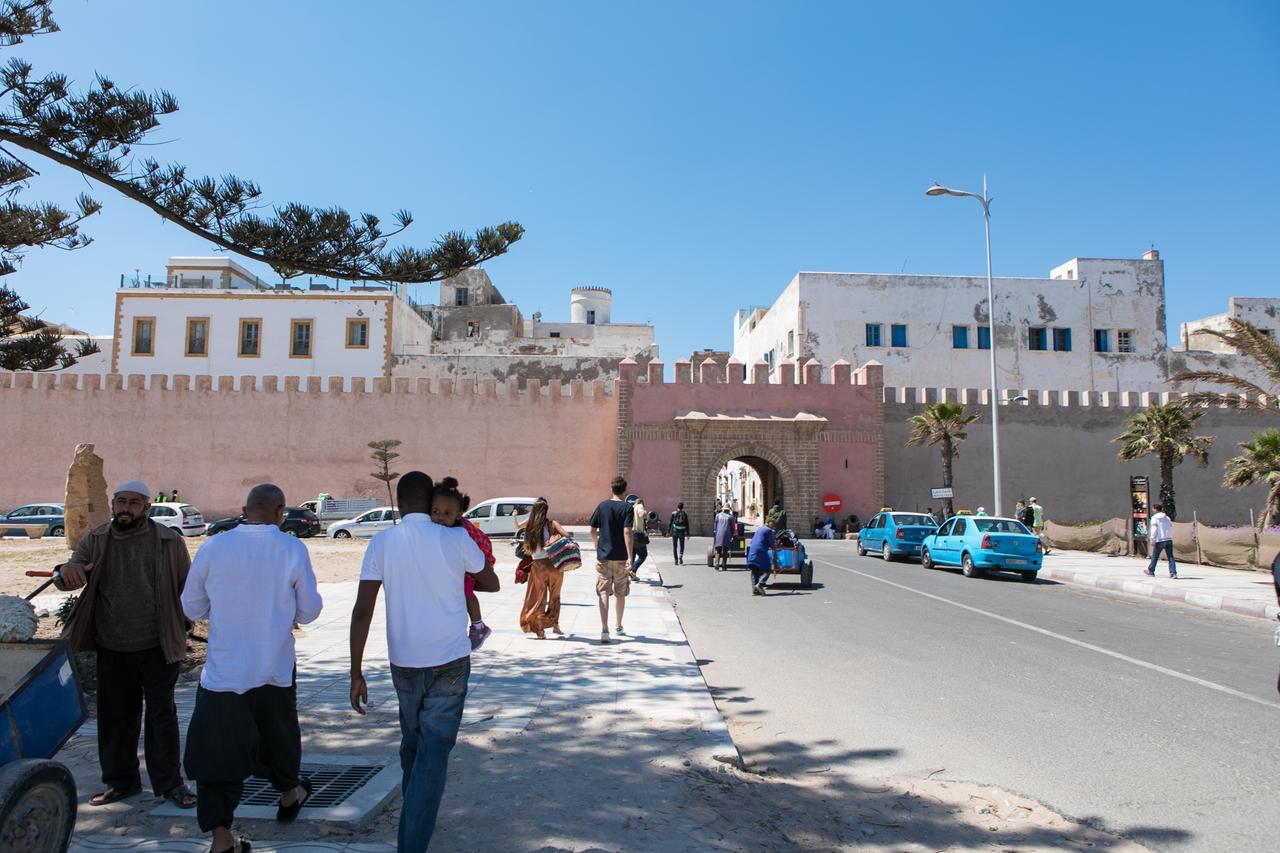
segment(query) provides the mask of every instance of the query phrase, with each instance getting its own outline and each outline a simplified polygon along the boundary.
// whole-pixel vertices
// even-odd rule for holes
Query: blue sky
[[[156,130],[145,153],[204,174],[233,173],[259,181],[269,202],[301,201],[390,215],[403,206],[416,215],[406,240],[426,246],[440,233],[514,219],[527,227],[526,238],[486,267],[506,297],[550,320],[567,319],[569,288],[584,284],[613,288],[615,321],[653,321],[667,363],[702,347],[730,348],[733,309],[772,301],[797,270],[981,274],[985,267],[978,205],[922,195],[931,180],[975,190],[991,176],[995,274],[1041,276],[1069,257],[1136,257],[1154,243],[1166,263],[1169,325],[1225,310],[1227,295],[1279,296],[1275,187],[1280,155],[1280,6],[1273,2],[876,3],[548,2],[505,3],[169,2],[60,0],[54,10],[63,30],[7,51],[85,82],[99,70],[121,85],[173,91],[182,109]],[[107,206],[85,226],[96,242],[80,252],[37,251],[8,280],[44,317],[109,334],[114,289],[122,272],[161,273],[169,254],[211,254],[209,245],[111,192],[36,161],[43,173],[25,197],[68,201],[86,188]]]

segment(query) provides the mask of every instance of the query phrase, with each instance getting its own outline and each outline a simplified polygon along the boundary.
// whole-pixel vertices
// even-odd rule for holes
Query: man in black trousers
[[[208,541],[198,552],[181,600],[188,618],[209,620],[208,653],[187,737],[185,767],[197,784],[197,820],[201,830],[213,833],[213,853],[248,853],[250,842],[231,833],[234,811],[242,795],[244,780],[260,768],[280,794],[277,821],[295,821],[312,789],[309,780],[300,777],[301,739],[296,706],[296,657],[292,626],[315,621],[323,606],[305,544],[279,530],[285,514],[285,495],[276,485],[260,483],[249,492],[243,508],[243,524]]]
[[[142,481],[128,480],[115,489],[111,505],[112,521],[93,529],[81,539],[54,585],[62,591],[84,588],[66,622],[63,634],[72,652],[96,652],[98,684],[98,737],[99,759],[105,790],[90,797],[90,805],[103,806],[138,794],[142,791],[137,749],[145,711],[144,749],[148,775],[154,792],[182,808],[193,808],[196,800],[180,776],[179,725],[173,693],[186,648],[187,625],[179,601],[191,562],[181,533],[149,520],[150,490]]]

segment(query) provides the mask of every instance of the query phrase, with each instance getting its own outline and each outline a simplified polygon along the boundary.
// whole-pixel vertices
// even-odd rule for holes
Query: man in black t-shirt
[[[672,540],[674,562],[678,565],[683,564],[684,549],[689,525],[687,513],[683,509],[682,501],[670,518],[669,530]]]
[[[633,513],[631,505],[624,499],[628,484],[622,476],[616,476],[611,483],[612,496],[597,506],[590,520],[592,540],[597,552],[597,569],[596,590],[602,627],[601,644],[611,643],[608,623],[609,599],[611,595],[615,597],[616,617],[616,634],[625,635],[622,620],[626,596],[629,592],[629,572],[633,554]]]

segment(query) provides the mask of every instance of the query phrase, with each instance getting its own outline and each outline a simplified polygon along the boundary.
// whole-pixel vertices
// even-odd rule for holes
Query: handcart
[[[801,587],[807,589],[812,587],[813,573],[813,562],[807,555],[804,547],[792,531],[784,530],[777,534],[773,551],[776,575],[786,574],[799,575]]]
[[[736,522],[734,530],[730,538],[727,558],[743,558],[747,556],[752,531],[748,531],[746,522]],[[715,566],[717,558],[716,548],[713,543],[707,550],[707,567]]]
[[[0,643],[0,851],[7,853],[65,853],[69,846],[77,811],[77,793],[73,776],[66,766],[51,759],[87,718],[87,709],[65,640],[31,640],[26,642]],[[50,576],[49,572],[27,574]]]

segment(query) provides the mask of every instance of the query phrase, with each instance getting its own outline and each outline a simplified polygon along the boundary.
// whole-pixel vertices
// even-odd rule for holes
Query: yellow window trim
[[[346,349],[368,349],[369,345],[370,331],[368,318],[348,318],[346,322],[346,330],[344,341]],[[351,343],[352,338],[351,333],[352,328],[359,324],[363,324],[365,328],[364,338],[365,344],[361,345]]]
[[[131,355],[138,357],[153,357],[156,349],[156,337],[157,325],[155,316],[134,316],[133,320],[131,340]],[[140,323],[145,321],[151,323],[151,352],[138,352],[136,348],[138,340],[138,327]]]
[[[211,321],[209,316],[203,317],[187,317],[186,334],[184,342],[184,355],[188,357],[209,357]],[[192,336],[192,325],[202,321],[205,325],[204,344],[206,350],[202,353],[196,353],[191,351],[190,347]]]
[[[287,345],[288,349],[289,358],[294,359],[312,359],[315,347],[314,332],[314,320],[308,319],[306,320],[291,320],[290,331]],[[305,355],[294,355],[294,343],[297,329],[302,326],[308,327],[308,353]]]
[[[263,322],[261,317],[252,317],[250,318],[241,318],[239,321],[239,329],[236,344],[236,348],[237,356],[241,358],[260,358],[263,345]],[[256,323],[258,327],[257,344],[257,352],[253,353],[246,353],[242,352],[245,326],[250,323]]]

